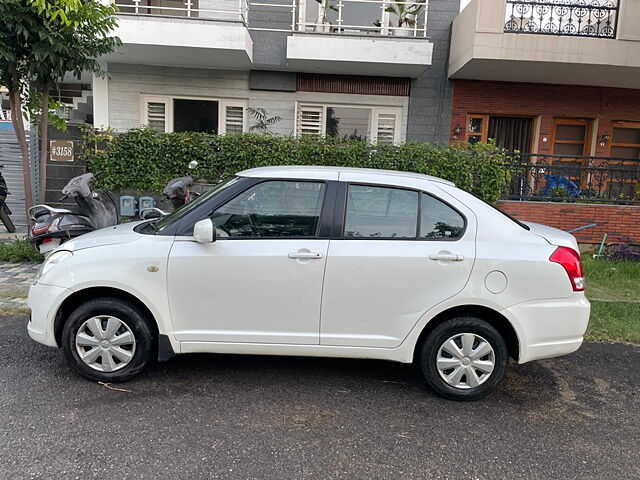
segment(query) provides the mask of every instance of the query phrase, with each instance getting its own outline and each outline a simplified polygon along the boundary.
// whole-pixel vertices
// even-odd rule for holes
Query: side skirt
[[[354,347],[319,345],[264,344],[254,343],[195,342],[180,342],[181,353],[214,353],[237,354],[293,356],[326,357],[373,359],[386,360],[407,363],[413,363],[413,351],[403,346],[391,349],[387,348]]]

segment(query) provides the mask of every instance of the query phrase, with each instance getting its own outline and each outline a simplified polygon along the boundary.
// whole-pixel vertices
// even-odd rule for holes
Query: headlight
[[[48,272],[52,268],[56,265],[73,255],[71,251],[65,250],[59,250],[51,254],[45,259],[36,276],[36,280],[40,278]]]

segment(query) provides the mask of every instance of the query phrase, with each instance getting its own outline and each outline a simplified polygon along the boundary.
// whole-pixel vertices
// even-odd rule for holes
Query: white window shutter
[[[238,134],[243,133],[244,127],[244,114],[245,108],[242,106],[237,106],[227,105],[225,108],[225,132],[229,134]]]
[[[302,105],[298,105],[296,131],[298,136],[322,136],[324,133],[324,106]]]
[[[163,133],[167,131],[167,116],[168,110],[166,101],[161,101],[147,100],[145,107],[146,109],[146,123],[150,128]]]
[[[376,134],[377,143],[390,144],[396,143],[396,131],[397,115],[394,113],[379,113],[377,117]]]

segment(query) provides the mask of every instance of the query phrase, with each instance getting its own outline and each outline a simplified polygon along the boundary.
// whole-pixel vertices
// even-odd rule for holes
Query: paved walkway
[[[37,272],[40,267],[40,263],[18,263],[0,262],[0,286],[30,286]]]
[[[36,273],[40,267],[40,263],[18,263],[0,262],[0,310],[5,309],[23,311],[27,306],[27,295],[29,286],[33,283]]]

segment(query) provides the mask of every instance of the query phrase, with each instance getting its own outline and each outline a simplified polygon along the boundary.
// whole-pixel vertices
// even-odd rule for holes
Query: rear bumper
[[[534,360],[568,354],[577,350],[583,342],[583,337],[588,325],[590,313],[590,304],[583,293],[578,293],[569,299],[561,299],[525,302],[501,311],[510,320],[516,331],[518,337],[520,349],[518,363],[523,363]]]
[[[54,322],[55,314],[64,299],[72,292],[68,289],[55,286],[36,283],[29,289],[28,305],[31,310],[31,314],[27,329],[30,337],[34,340],[48,346],[57,347],[54,331]]]

